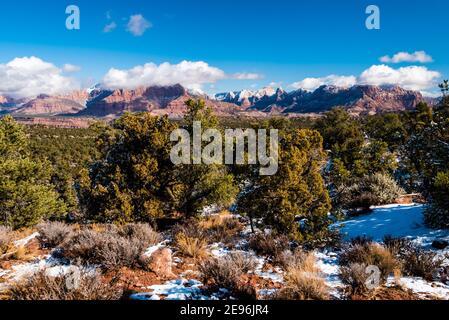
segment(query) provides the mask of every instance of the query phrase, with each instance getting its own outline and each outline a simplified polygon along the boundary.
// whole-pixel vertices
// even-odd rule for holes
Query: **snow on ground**
[[[145,293],[139,293],[131,295],[131,299],[138,300],[161,300],[161,296],[165,296],[165,300],[210,300],[214,297],[208,297],[201,294],[202,291],[201,288],[203,285],[202,283],[196,280],[187,280],[182,278],[175,280],[169,281],[164,284],[160,285],[155,285],[145,288],[152,291],[151,292]]]
[[[449,286],[436,282],[430,283],[420,278],[406,277],[400,278],[400,283],[403,287],[411,290],[419,296],[425,298],[430,295],[436,297],[440,299],[449,300]]]
[[[445,240],[449,241],[449,230],[439,230],[430,229],[424,226],[423,211],[426,206],[415,204],[409,205],[392,205],[373,207],[372,213],[348,219],[348,220],[334,224],[332,227],[337,228],[341,228],[341,232],[344,236],[345,240],[364,235],[372,238],[380,243],[385,235],[390,235],[396,237],[406,237],[425,247],[431,246],[432,242],[437,239]]]
[[[25,246],[32,240],[39,236],[39,233],[36,232],[27,237],[26,238],[15,241],[14,244],[17,247],[21,247]]]
[[[4,270],[0,269],[0,277],[7,281],[0,283],[0,292],[8,288],[9,284],[14,283],[20,282],[26,279],[40,271],[46,270],[45,271],[47,275],[56,277],[57,276],[64,275],[72,270],[73,266],[71,265],[65,264],[49,255],[43,257],[35,259],[34,261],[26,263],[13,266],[11,270]]]
[[[317,266],[321,271],[322,275],[325,279],[330,291],[331,296],[337,299],[341,299],[341,294],[340,290],[344,287],[339,277],[339,273],[338,258],[336,253],[325,251],[321,252],[316,252],[315,254],[317,261]]]
[[[264,279],[269,280],[276,282],[282,283],[284,279],[283,278],[283,271],[277,267],[269,270],[263,271],[263,269],[266,263],[266,258],[259,256],[252,250],[248,251],[240,250],[230,250],[223,245],[225,244],[220,243],[216,243],[210,246],[210,250],[213,256],[218,257],[223,257],[228,255],[232,253],[236,253],[238,252],[247,255],[255,260],[257,264],[254,274]],[[242,244],[237,247],[242,247]]]
[[[427,228],[424,224],[423,211],[425,206],[416,204],[404,205],[394,205],[373,207],[372,213],[355,217],[335,224],[330,228],[336,228],[340,229],[345,241],[360,236],[367,236],[380,243],[387,234],[396,237],[404,237],[408,238],[418,245],[431,250],[431,245],[434,240],[444,240],[449,241],[449,230],[436,229],[436,230]],[[402,277],[399,281],[404,288],[410,289],[419,296],[425,298],[431,296],[441,299],[445,299],[449,300],[449,286],[442,283],[434,282],[428,282],[420,278],[406,277]],[[338,261],[335,254],[323,253],[317,253],[318,264],[323,272],[326,276],[326,281],[330,287],[337,288],[342,285],[338,278]],[[437,252],[441,255],[449,252],[449,248]],[[390,284],[395,283],[392,277],[389,281]]]

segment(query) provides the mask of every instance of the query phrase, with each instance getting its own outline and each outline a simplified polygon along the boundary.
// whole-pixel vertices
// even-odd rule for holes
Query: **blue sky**
[[[387,73],[387,80],[426,92],[436,92],[431,84],[449,76],[449,55],[447,15],[449,11],[449,2],[444,0],[408,1],[320,0],[316,1],[270,0],[229,0],[225,1],[183,0],[147,1],[141,0],[114,1],[98,0],[93,1],[79,0],[66,1],[54,0],[19,0],[3,2],[0,14],[0,80],[2,80],[2,68],[15,58],[34,56],[62,70],[65,63],[79,66],[80,71],[60,74],[61,77],[69,77],[82,86],[95,82],[102,82],[112,67],[125,72],[119,75],[109,74],[109,83],[113,85],[130,79],[135,73],[128,72],[131,68],[153,62],[156,66],[148,71],[160,72],[158,65],[168,61],[170,80],[182,69],[178,65],[181,61],[204,62],[215,70],[201,69],[208,74],[194,86],[210,93],[230,90],[258,88],[271,84],[278,84],[289,90],[312,83],[331,82],[343,76],[352,78],[341,78],[350,82],[366,81],[376,82]],[[72,3],[80,8],[81,30],[67,30],[65,8]],[[365,8],[373,3],[380,8],[381,30],[367,30]],[[141,16],[150,26],[139,37],[126,30],[131,16]],[[399,63],[381,62],[380,58],[387,55],[391,57],[400,52],[410,53],[412,58],[401,59]],[[412,60],[416,51],[423,51],[433,62],[421,62]],[[117,26],[107,33],[103,30],[107,24]],[[7,94],[11,88],[3,88],[0,83],[0,94]],[[199,66],[194,64],[188,67],[189,73]],[[382,64],[387,68],[371,68]],[[149,81],[144,75],[141,81]],[[313,80],[304,82],[307,77]],[[218,74],[216,68],[224,73]]]

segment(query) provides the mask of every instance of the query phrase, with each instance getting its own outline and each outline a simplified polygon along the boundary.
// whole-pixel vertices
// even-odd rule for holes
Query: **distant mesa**
[[[201,98],[205,100],[207,105],[218,115],[223,116],[244,115],[263,117],[275,114],[282,115],[316,114],[324,112],[338,106],[344,107],[351,113],[355,115],[361,115],[408,110],[414,109],[418,103],[423,101],[434,103],[434,99],[424,98],[421,93],[396,86],[382,86],[360,85],[346,88],[324,85],[312,92],[300,90],[288,92],[280,88],[273,88],[269,87],[254,91],[246,90],[220,93],[212,97],[196,92],[191,92],[179,84],[170,86],[158,86],[142,87],[134,89],[121,89],[109,90],[96,85],[86,90],[75,91],[64,95],[53,96],[42,94],[34,98],[22,99],[15,99],[0,95],[0,114],[10,113],[17,116],[63,116],[112,118],[117,117],[126,112],[149,112],[156,115],[167,115],[173,118],[181,118],[186,110],[184,102],[190,98]]]

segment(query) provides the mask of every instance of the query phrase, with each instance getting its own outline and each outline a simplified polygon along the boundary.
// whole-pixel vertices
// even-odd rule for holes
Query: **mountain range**
[[[89,89],[72,92],[68,94],[55,96],[43,95],[26,99],[15,99],[5,96],[0,96],[0,113],[8,113],[18,116],[57,116],[102,117],[116,117],[126,112],[150,112],[156,115],[168,115],[173,118],[180,118],[186,110],[184,103],[188,98],[202,98],[215,113],[222,116],[243,115],[264,116],[276,114],[287,115],[322,113],[338,106],[344,107],[351,113],[355,115],[362,115],[414,109],[420,101],[426,101],[422,94],[416,91],[406,90],[397,86],[382,86],[358,85],[347,88],[325,85],[312,92],[299,89],[291,92],[287,92],[281,88],[273,88],[269,87],[253,91],[246,90],[216,94],[212,97],[196,92],[191,92],[180,85],[143,87],[131,90],[123,89],[109,90],[97,85]]]

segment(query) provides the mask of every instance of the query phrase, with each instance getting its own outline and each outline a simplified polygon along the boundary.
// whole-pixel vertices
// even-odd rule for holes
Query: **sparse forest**
[[[197,296],[212,292],[219,298],[264,299],[285,299],[374,298],[392,293],[405,299],[414,297],[409,291],[385,286],[375,292],[366,287],[365,268],[370,265],[379,266],[382,286],[394,272],[434,281],[431,275],[434,270],[448,267],[431,251],[425,251],[407,239],[387,237],[379,243],[365,236],[342,243],[343,236],[333,225],[371,213],[376,206],[416,202],[423,203],[424,227],[444,230],[449,228],[449,98],[445,96],[436,107],[421,102],[415,110],[358,117],[354,117],[343,108],[336,108],[317,118],[223,119],[215,117],[201,100],[187,100],[188,112],[182,121],[174,121],[146,113],[126,114],[110,124],[99,122],[86,129],[67,129],[38,126],[21,127],[10,115],[0,119],[0,262],[18,263],[45,253],[53,254],[66,262],[81,265],[82,287],[64,296],[51,296],[51,292],[63,285],[63,280],[54,281],[45,273],[39,273],[23,282],[11,284],[7,296],[14,299],[59,298],[114,299],[122,296],[124,291],[140,296],[140,286],[123,287],[136,274],[144,272],[148,286],[156,279],[175,279],[191,265],[195,266],[196,277],[182,283]],[[201,121],[203,129],[251,128],[279,129],[279,171],[271,177],[258,175],[258,165],[174,165],[169,157],[173,145],[169,134],[176,129],[193,130],[193,121]],[[317,267],[317,258],[322,250],[335,250],[339,266],[340,294],[332,293]],[[101,266],[94,278],[86,275],[89,265]],[[35,247],[13,244],[26,236]],[[174,253],[177,258],[176,268],[171,266]]]

